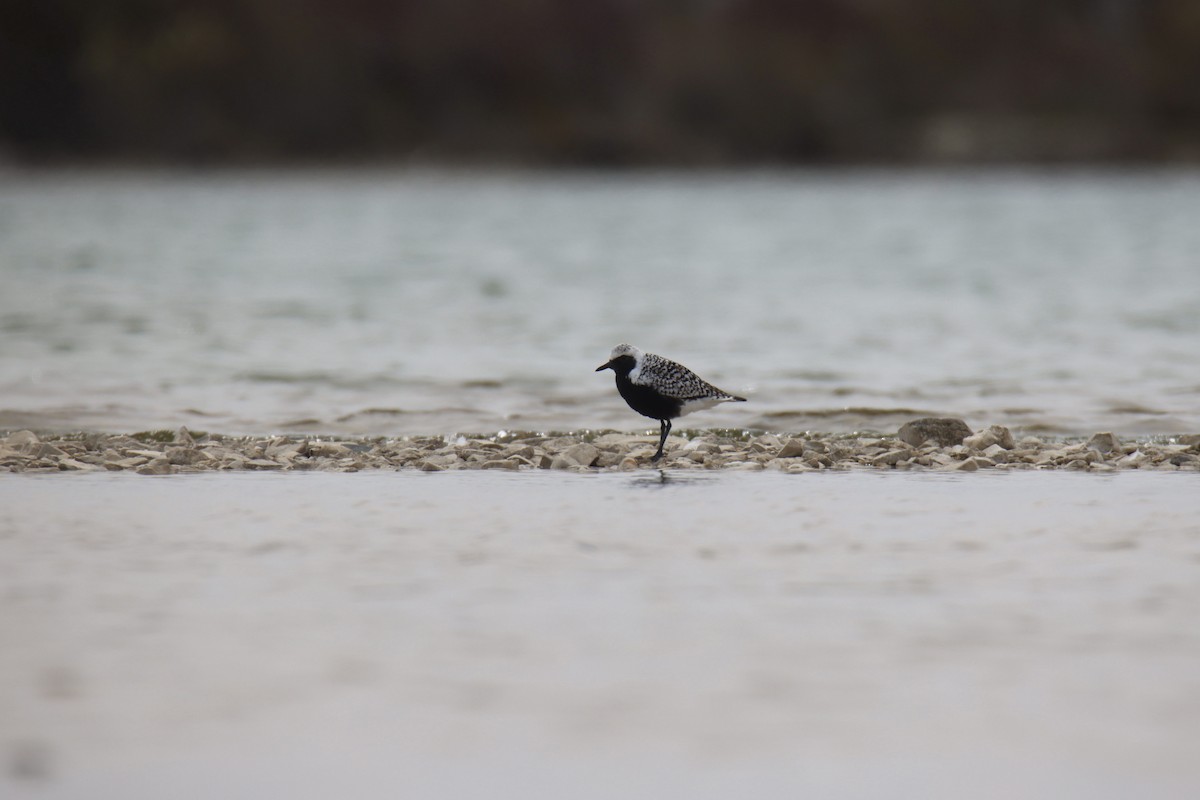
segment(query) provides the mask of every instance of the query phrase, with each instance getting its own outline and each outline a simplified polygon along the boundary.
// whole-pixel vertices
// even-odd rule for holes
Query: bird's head
[[[642,362],[643,354],[638,348],[631,345],[622,343],[614,347],[607,362],[596,368],[597,372],[610,368],[617,372],[626,374]]]

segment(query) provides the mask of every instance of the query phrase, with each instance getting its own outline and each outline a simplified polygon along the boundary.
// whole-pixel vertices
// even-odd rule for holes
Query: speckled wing
[[[708,399],[736,398],[702,379],[689,369],[678,363],[651,353],[645,353],[639,374],[634,383],[652,388],[664,396],[684,401]]]

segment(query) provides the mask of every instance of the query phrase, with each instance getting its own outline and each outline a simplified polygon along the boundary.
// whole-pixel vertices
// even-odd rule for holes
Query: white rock
[[[350,454],[351,450],[343,444],[335,442],[309,442],[309,454],[313,456],[324,457],[344,457]]]
[[[752,440],[751,447],[758,447],[763,448],[759,451],[773,450],[779,447],[781,443],[778,437],[772,434],[765,434]]]
[[[776,455],[779,458],[793,458],[803,456],[805,448],[805,441],[799,438],[793,438],[786,441]]]
[[[586,443],[580,443],[568,448],[557,456],[554,461],[562,459],[566,462],[566,466],[575,466],[590,467],[596,462],[600,455],[600,450],[593,445]]]
[[[145,457],[138,456],[134,457],[106,461],[104,465],[107,469],[116,470],[135,469],[149,462]]]
[[[514,471],[519,469],[519,463],[508,459],[490,460],[483,463],[480,468],[487,470],[495,469],[512,470]]]
[[[40,443],[39,437],[31,431],[27,430],[22,430],[13,433],[8,436],[6,440],[6,444],[14,448],[19,448],[27,445]]]
[[[59,470],[68,471],[90,471],[101,468],[96,465],[86,463],[70,458],[64,458],[58,461]]]
[[[1120,443],[1114,435],[1110,432],[1101,432],[1093,435],[1086,443],[1086,447],[1095,451],[1106,454],[1111,453],[1120,447]]]
[[[268,470],[275,470],[282,469],[283,465],[275,461],[263,458],[247,459],[243,466],[249,469]]]
[[[159,457],[140,467],[136,470],[138,474],[147,475],[164,475],[173,473],[173,468],[168,460],[164,457]]]
[[[875,466],[895,466],[897,462],[906,459],[911,455],[911,451],[898,449],[889,451],[870,459],[870,463]]]
[[[990,446],[983,451],[984,456],[988,457],[997,463],[1004,463],[1008,461],[1010,456],[1010,451],[1005,449],[1001,444],[997,443]]]
[[[1150,456],[1139,451],[1138,449],[1133,452],[1119,459],[1116,463],[1118,467],[1135,468],[1139,468],[1151,460]]]
[[[1008,428],[998,425],[993,425],[984,430],[964,438],[962,444],[970,449],[983,451],[995,444],[1006,450],[1012,450],[1015,445],[1011,432]]]
[[[140,456],[152,460],[163,456],[163,453],[157,450],[141,449],[129,449],[124,451],[126,456],[132,457],[135,456]]]

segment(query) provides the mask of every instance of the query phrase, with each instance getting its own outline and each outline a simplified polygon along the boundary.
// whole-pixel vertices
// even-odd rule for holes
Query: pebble
[[[1114,435],[1110,432],[1102,432],[1094,434],[1085,444],[1088,448],[1105,454],[1110,453],[1118,449],[1120,444]]]
[[[964,437],[961,442],[964,446],[974,450],[984,451],[994,446],[998,446],[1004,450],[1011,450],[1016,446],[1010,430],[1004,426],[992,425],[986,429],[974,434]]]
[[[1027,437],[1016,440],[1008,429],[995,424],[972,434],[962,420],[917,420],[901,429],[916,433],[908,437],[825,434],[729,436],[710,432],[690,433],[687,440],[674,436],[660,465],[650,462],[658,437],[623,433],[546,435],[530,433],[492,437],[416,437],[393,439],[375,438],[323,441],[302,437],[232,437],[181,430],[128,435],[94,433],[51,435],[30,431],[0,432],[0,472],[49,472],[128,471],[146,475],[170,475],[216,470],[296,471],[312,470],[345,472],[386,469],[434,471],[469,469],[520,471],[551,469],[576,472],[627,471],[659,467],[684,470],[767,470],[794,473],[855,469],[981,471],[1019,469],[1059,469],[1100,472],[1134,469],[1200,471],[1200,433],[1165,439],[1121,441],[1110,432],[1100,432],[1082,441]],[[931,432],[947,432],[942,445]]]
[[[282,469],[285,465],[281,462],[263,458],[248,459],[244,462],[243,466],[248,469],[260,469],[271,470]]]
[[[572,467],[589,467],[596,462],[600,455],[600,450],[592,444],[580,443],[571,446],[557,456],[552,459],[551,468],[556,469],[568,469]]]
[[[173,468],[168,459],[161,456],[151,460],[147,463],[136,470],[137,474],[148,475],[163,475],[172,474]]]
[[[904,424],[899,430],[896,438],[914,447],[921,447],[926,441],[932,441],[943,447],[961,444],[965,438],[971,435],[972,431],[963,420],[954,418],[922,418]]]
[[[909,449],[897,449],[888,451],[871,459],[870,462],[873,466],[894,466],[903,460],[907,460],[911,453]]]
[[[69,471],[90,471],[100,469],[99,466],[79,461],[72,458],[63,458],[58,461],[58,466],[60,470]]]
[[[803,456],[805,448],[803,439],[798,438],[793,438],[786,441],[776,455],[779,458],[793,458]]]

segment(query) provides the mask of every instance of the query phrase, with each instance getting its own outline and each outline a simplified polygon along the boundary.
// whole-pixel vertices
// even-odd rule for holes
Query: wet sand
[[[835,470],[807,476],[680,469],[590,473],[479,471],[264,474],[217,472],[161,477],[101,471],[0,476],[0,795],[37,798],[366,797],[984,797],[1191,798],[1200,793],[1200,627],[1200,493],[1195,474],[1150,472]]]

